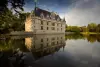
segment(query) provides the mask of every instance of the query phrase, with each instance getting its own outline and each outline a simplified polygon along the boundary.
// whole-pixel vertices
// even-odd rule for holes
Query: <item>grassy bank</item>
[[[80,32],[80,34],[88,35],[91,34],[100,34],[100,33],[94,32]]]

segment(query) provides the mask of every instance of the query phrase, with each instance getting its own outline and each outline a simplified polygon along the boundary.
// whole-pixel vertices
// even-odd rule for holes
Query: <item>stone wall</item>
[[[65,33],[65,22],[53,20],[48,20],[50,19],[46,20],[48,19],[43,19],[42,17],[42,19],[38,17],[33,17],[29,16],[26,20],[25,25],[25,31],[32,32],[35,34],[44,34],[57,33]]]

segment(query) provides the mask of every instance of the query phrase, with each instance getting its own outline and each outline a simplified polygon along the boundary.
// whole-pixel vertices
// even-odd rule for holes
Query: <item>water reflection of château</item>
[[[44,56],[55,53],[57,50],[58,52],[60,48],[63,48],[64,50],[65,42],[65,36],[63,35],[36,35],[30,38],[25,38],[25,44],[28,50],[32,52],[33,56],[35,56],[36,60],[37,59]]]

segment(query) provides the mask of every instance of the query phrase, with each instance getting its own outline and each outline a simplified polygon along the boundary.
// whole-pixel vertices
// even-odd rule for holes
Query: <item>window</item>
[[[58,40],[57,43],[58,45]]]
[[[62,44],[62,40],[60,43]]]
[[[52,40],[55,40],[55,38],[52,38]]]
[[[43,30],[43,26],[41,26],[41,30]]]
[[[43,48],[43,44],[40,44],[41,47],[39,48]]]
[[[41,25],[43,25],[43,21],[41,21]]]
[[[62,32],[62,27],[61,30]]]
[[[55,45],[55,42],[50,43],[53,45]]]
[[[35,49],[35,44],[34,47]]]
[[[47,15],[47,19],[51,18],[49,16],[49,15]]]
[[[47,42],[47,47],[49,45]]]
[[[57,21],[61,20],[59,19],[61,18],[57,18]]]
[[[41,39],[41,42],[43,42],[43,39]]]
[[[47,40],[48,42],[48,37]]]
[[[44,14],[42,12],[40,15],[41,18],[44,18]]]
[[[49,25],[48,21],[47,24],[48,25]]]
[[[53,30],[55,30],[55,27],[50,28]]]
[[[52,23],[52,26],[55,26],[55,23]]]
[[[62,23],[61,26],[62,28]]]
[[[49,29],[47,26],[47,31]]]

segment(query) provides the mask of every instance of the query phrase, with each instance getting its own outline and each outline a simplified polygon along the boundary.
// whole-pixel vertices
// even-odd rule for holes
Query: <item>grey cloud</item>
[[[94,22],[98,24],[99,22],[100,24],[100,4],[99,0],[81,0],[77,1],[74,5],[75,6],[71,5],[74,7],[70,10],[72,11],[66,12],[66,20],[68,25],[82,25],[80,26],[87,25],[89,23]]]

